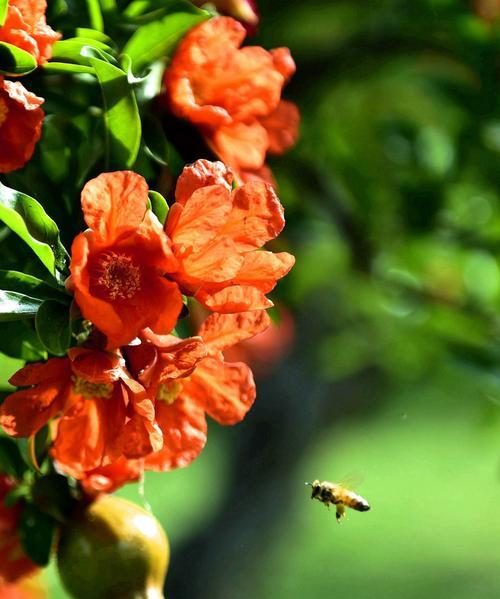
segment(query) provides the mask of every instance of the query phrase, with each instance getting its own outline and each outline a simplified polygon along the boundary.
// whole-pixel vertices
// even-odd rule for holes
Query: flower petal
[[[175,198],[177,203],[184,205],[198,188],[216,185],[220,185],[231,191],[232,187],[233,175],[226,165],[219,161],[214,162],[201,159],[190,165],[185,166],[177,182],[175,192]]]
[[[232,200],[230,191],[227,186],[217,185],[197,188],[185,202],[181,210],[175,209],[178,213],[174,224],[171,218],[167,217],[166,228],[167,234],[178,249],[176,255],[185,248],[191,248],[195,253],[199,250],[216,236],[218,230],[225,222],[232,206]]]
[[[278,253],[274,253],[266,251],[253,251],[244,255],[244,261],[235,281],[241,285],[250,285],[255,287],[266,293],[270,292],[274,287],[279,279],[285,276],[293,266],[295,262],[294,256],[285,252]]]
[[[41,135],[42,122],[45,115],[40,107],[44,100],[25,89],[21,83],[3,80],[0,76],[0,106],[5,112],[5,120],[0,119],[1,136],[0,151],[0,172],[5,173],[21,168],[29,161],[33,154],[36,145]]]
[[[125,374],[124,368],[125,364],[123,358],[119,353],[103,352],[79,347],[69,349],[68,355],[70,358],[73,372],[78,376],[83,378],[88,381],[97,384],[115,382]]]
[[[144,458],[146,470],[165,471],[186,466],[199,455],[206,443],[207,425],[203,409],[179,396],[171,406],[163,402],[157,402],[156,411],[156,420],[162,430],[164,441],[163,449]]]
[[[124,231],[140,225],[146,212],[148,197],[148,185],[143,177],[131,171],[118,171],[109,173],[104,173],[89,181],[82,191],[81,200],[85,221],[90,228],[95,231],[101,240],[111,243]]]
[[[258,311],[244,312],[236,314],[212,314],[204,321],[199,330],[199,333],[207,347],[212,351],[222,351],[240,342],[250,338],[260,333],[269,327],[271,321],[266,311]]]
[[[189,398],[203,408],[209,416],[221,424],[232,425],[242,420],[253,404],[256,396],[256,389],[251,370],[244,363],[225,363],[220,359],[212,357],[206,357],[198,366],[190,379],[183,384],[182,395]]]
[[[106,398],[81,399],[58,421],[57,434],[51,451],[52,455],[66,473],[77,478],[81,478],[85,472],[113,462],[120,456],[121,450],[119,439],[126,421],[126,397],[120,384],[115,384],[112,397]]]
[[[273,302],[267,298],[264,293],[255,287],[238,285],[233,285],[219,289],[210,289],[210,287],[200,289],[194,296],[200,303],[208,309],[214,312],[225,313],[232,313],[243,312],[251,310],[264,310],[273,306]]]
[[[282,154],[295,144],[299,134],[300,114],[299,110],[295,104],[291,102],[282,100],[274,111],[267,116],[260,119],[261,123],[267,131],[269,143],[268,152],[272,154],[278,155]]]
[[[232,168],[237,169],[258,169],[262,167],[264,163],[269,143],[268,135],[266,129],[256,120],[249,122],[235,122],[227,125],[221,126],[214,130],[206,133],[206,141],[216,155]]]
[[[80,481],[82,487],[86,494],[91,496],[95,496],[101,493],[112,493],[125,484],[129,482],[137,481],[144,470],[142,460],[129,460],[124,457],[120,457],[117,461],[109,465],[97,468],[85,473],[83,478]]]
[[[281,231],[285,224],[283,207],[271,186],[259,181],[252,181],[236,189],[233,193],[233,208],[225,225],[219,234],[229,236],[236,244],[239,251],[246,251],[261,247],[270,240],[275,238]]]

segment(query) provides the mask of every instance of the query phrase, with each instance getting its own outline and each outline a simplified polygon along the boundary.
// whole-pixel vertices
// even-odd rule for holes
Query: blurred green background
[[[261,0],[262,26],[255,42],[266,47],[289,46],[299,67],[284,95],[300,104],[303,119],[300,143],[293,152],[272,162],[287,216],[287,232],[274,247],[295,252],[298,264],[274,296],[293,311],[296,342],[258,384],[258,402],[244,423],[231,429],[211,427],[207,449],[189,469],[147,477],[143,490],[134,484],[119,494],[151,506],[171,537],[173,559],[166,585],[167,599],[296,599],[341,596],[352,599],[499,598],[500,472],[500,105],[499,2],[446,0],[324,0],[280,2]],[[316,478],[337,480],[354,473],[364,479],[356,488],[373,506],[369,513],[352,513],[338,526],[333,512],[310,500],[304,481]],[[52,569],[48,575],[50,599],[64,599]],[[7,376],[17,365],[8,361],[2,371]]]

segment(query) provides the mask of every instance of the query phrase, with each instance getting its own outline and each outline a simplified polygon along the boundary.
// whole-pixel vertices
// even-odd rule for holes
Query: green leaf
[[[48,270],[59,282],[63,281],[66,275],[66,267],[68,254],[60,241],[59,230],[55,222],[48,216],[43,208],[36,200],[25,194],[7,187],[0,182],[0,219],[30,247]]]
[[[19,535],[21,544],[24,551],[37,565],[44,566],[48,564],[53,543],[56,523],[53,518],[41,511],[33,504],[27,503],[23,510],[19,525]]]
[[[71,335],[69,307],[63,306],[59,303],[51,300],[46,300],[41,304],[36,315],[35,323],[36,331],[41,342],[50,353],[60,356],[65,355],[70,345]]]
[[[136,98],[132,87],[128,81],[127,75],[122,69],[99,58],[89,57],[89,61],[94,68],[101,87],[104,109],[104,116],[106,139],[107,168],[118,170],[132,167],[136,160],[140,145],[141,135],[141,123]]]
[[[8,0],[0,0],[0,27],[4,25],[7,16],[8,4]]]
[[[90,66],[89,60],[86,55],[82,54],[82,48],[89,47],[99,50],[112,53],[113,49],[106,43],[95,39],[84,37],[76,37],[74,38],[70,38],[56,42],[53,47],[52,60],[63,62],[68,62]]]
[[[193,4],[187,0],[133,0],[122,13],[128,19],[137,22],[145,22],[157,19],[167,14],[172,14],[178,12],[186,12],[196,14],[207,14],[206,12],[198,8]]]
[[[155,162],[163,166],[168,166],[171,172],[175,175],[179,175],[184,166],[184,162],[172,144],[168,140],[165,135],[161,124],[158,119],[150,115],[146,115],[143,119],[143,139],[147,152]]]
[[[16,322],[4,322],[0,323],[0,352],[10,357],[20,359],[26,361],[38,361],[47,359],[47,352],[39,340],[38,336],[33,328],[29,325],[27,321],[18,321]]]
[[[160,19],[151,22],[140,27],[131,37],[122,52],[129,55],[136,71],[139,71],[149,64],[161,59],[165,60],[169,58],[180,40],[184,37],[186,33],[196,25],[207,19],[209,15],[202,11],[194,12],[179,12],[172,14],[168,14]]]
[[[23,294],[14,292],[0,290],[0,322],[18,320],[26,318],[35,317],[39,308],[43,302],[43,300],[32,298]]]
[[[11,75],[21,75],[26,74],[36,69],[37,65],[35,58],[29,53],[11,44],[4,42],[0,42],[0,74]]]
[[[93,29],[102,32],[104,31],[104,23],[99,2],[99,0],[86,0],[87,4],[87,8],[89,15],[90,23]]]
[[[88,74],[94,74],[94,70],[92,67],[78,64],[67,63],[61,62],[48,62],[43,65],[43,69],[49,73],[53,73]]]
[[[150,190],[148,195],[151,204],[151,208],[153,212],[161,223],[162,225],[165,223],[169,208],[168,204],[166,200],[163,195],[156,191]]]
[[[9,475],[18,481],[22,480],[23,477],[28,468],[22,456],[19,448],[16,442],[8,437],[0,436],[0,473]]]
[[[60,302],[70,304],[71,298],[63,289],[59,289],[52,287],[37,277],[16,271],[6,270],[0,270],[0,289],[7,291],[14,291],[41,300],[52,299]]]
[[[113,40],[107,35],[101,31],[98,31],[94,29],[80,27],[76,29],[76,37],[86,38],[89,39],[96,40],[106,45],[111,48],[114,44]]]

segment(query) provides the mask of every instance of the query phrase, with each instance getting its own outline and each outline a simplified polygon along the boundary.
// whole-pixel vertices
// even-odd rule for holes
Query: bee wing
[[[363,482],[365,477],[362,473],[358,472],[352,472],[342,477],[338,482],[338,484],[349,489],[354,489],[360,486]]]

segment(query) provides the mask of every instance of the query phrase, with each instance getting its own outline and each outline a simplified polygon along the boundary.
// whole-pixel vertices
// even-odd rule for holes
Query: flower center
[[[93,383],[80,377],[73,377],[73,388],[75,393],[80,395],[86,399],[103,398],[105,399],[110,398],[113,390],[113,383]]]
[[[104,287],[109,298],[113,300],[122,299],[131,299],[140,289],[141,285],[141,275],[139,266],[135,265],[131,257],[124,254],[120,254],[113,251],[102,253],[99,263],[97,282],[101,287]]]
[[[157,395],[156,397],[158,401],[165,401],[169,405],[173,404],[177,398],[182,388],[180,383],[175,381],[173,382],[163,383],[158,386]]]
[[[6,101],[2,98],[0,96],[0,125],[1,127],[7,118],[9,111]]]

